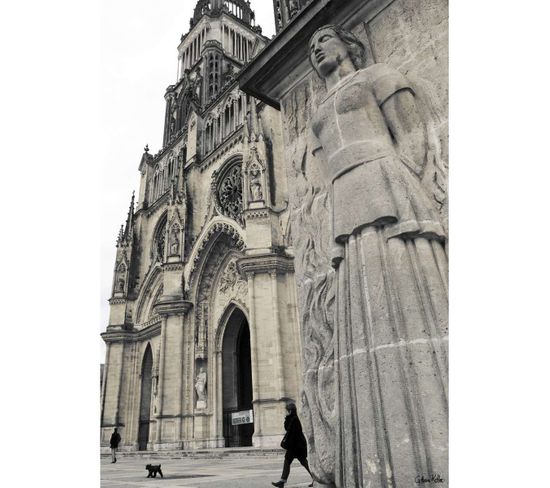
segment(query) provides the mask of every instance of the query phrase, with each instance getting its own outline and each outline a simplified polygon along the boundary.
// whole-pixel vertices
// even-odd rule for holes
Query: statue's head
[[[352,63],[356,70],[362,69],[366,63],[366,54],[364,46],[360,40],[352,33],[336,25],[327,25],[318,29],[313,35],[310,40],[309,46],[310,52],[309,58],[311,63],[318,74],[324,79],[335,70],[347,59]]]

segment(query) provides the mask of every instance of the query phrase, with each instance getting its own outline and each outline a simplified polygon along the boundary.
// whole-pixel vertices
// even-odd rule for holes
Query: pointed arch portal
[[[153,359],[150,345],[148,345],[145,352],[142,363],[141,378],[141,393],[139,419],[138,444],[139,451],[146,450],[149,439],[150,413],[151,405],[152,381],[152,369]]]
[[[254,430],[254,423],[234,425],[233,413],[252,410],[252,377],[250,343],[250,332],[248,322],[244,314],[240,309],[236,308],[229,318],[225,328],[222,347],[223,431],[226,447],[237,447],[252,446],[252,437]]]

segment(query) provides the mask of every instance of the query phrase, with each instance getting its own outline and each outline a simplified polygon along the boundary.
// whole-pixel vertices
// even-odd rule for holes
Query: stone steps
[[[117,458],[120,457],[158,459],[181,459],[185,458],[208,459],[234,458],[251,457],[267,457],[278,458],[284,455],[284,450],[280,448],[264,448],[243,447],[239,448],[225,448],[207,449],[185,450],[140,451],[117,451]],[[101,457],[110,457],[110,451],[101,453]]]

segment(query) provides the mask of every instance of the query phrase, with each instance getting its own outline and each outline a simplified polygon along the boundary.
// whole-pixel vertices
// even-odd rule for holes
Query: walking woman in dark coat
[[[281,445],[286,451],[283,470],[281,478],[278,482],[272,482],[272,486],[282,488],[287,481],[290,471],[290,466],[294,459],[297,459],[308,472],[311,475],[307,459],[307,443],[303,433],[301,423],[297,415],[296,406],[294,403],[288,403],[286,407],[288,414],[285,419],[284,426],[286,433]],[[313,487],[313,482],[308,486]]]
[[[116,451],[118,447],[121,437],[117,430],[117,428],[115,428],[110,439],[110,445],[111,449],[112,461],[111,463],[116,463]]]

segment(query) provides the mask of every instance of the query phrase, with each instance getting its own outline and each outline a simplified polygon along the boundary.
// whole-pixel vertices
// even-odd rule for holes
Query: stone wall
[[[341,487],[336,476],[338,460],[337,443],[339,423],[335,397],[342,388],[335,384],[334,355],[337,323],[336,318],[336,274],[331,264],[333,243],[331,223],[332,207],[330,188],[325,184],[326,178],[321,172],[322,164],[312,152],[315,147],[311,128],[313,116],[326,94],[325,84],[313,70],[309,62],[308,40],[316,29],[326,24],[337,24],[353,32],[364,43],[367,54],[367,65],[383,62],[403,74],[413,87],[418,106],[429,133],[429,148],[427,162],[421,182],[435,201],[443,224],[447,228],[448,92],[448,6],[446,0],[378,0],[339,2],[327,0],[314,0],[300,14],[240,76],[241,89],[280,108],[282,114],[292,242],[295,255],[295,273],[298,290],[298,308],[301,326],[304,388],[302,398],[302,416],[310,450],[310,463],[318,479]],[[428,412],[439,422],[446,412]]]

